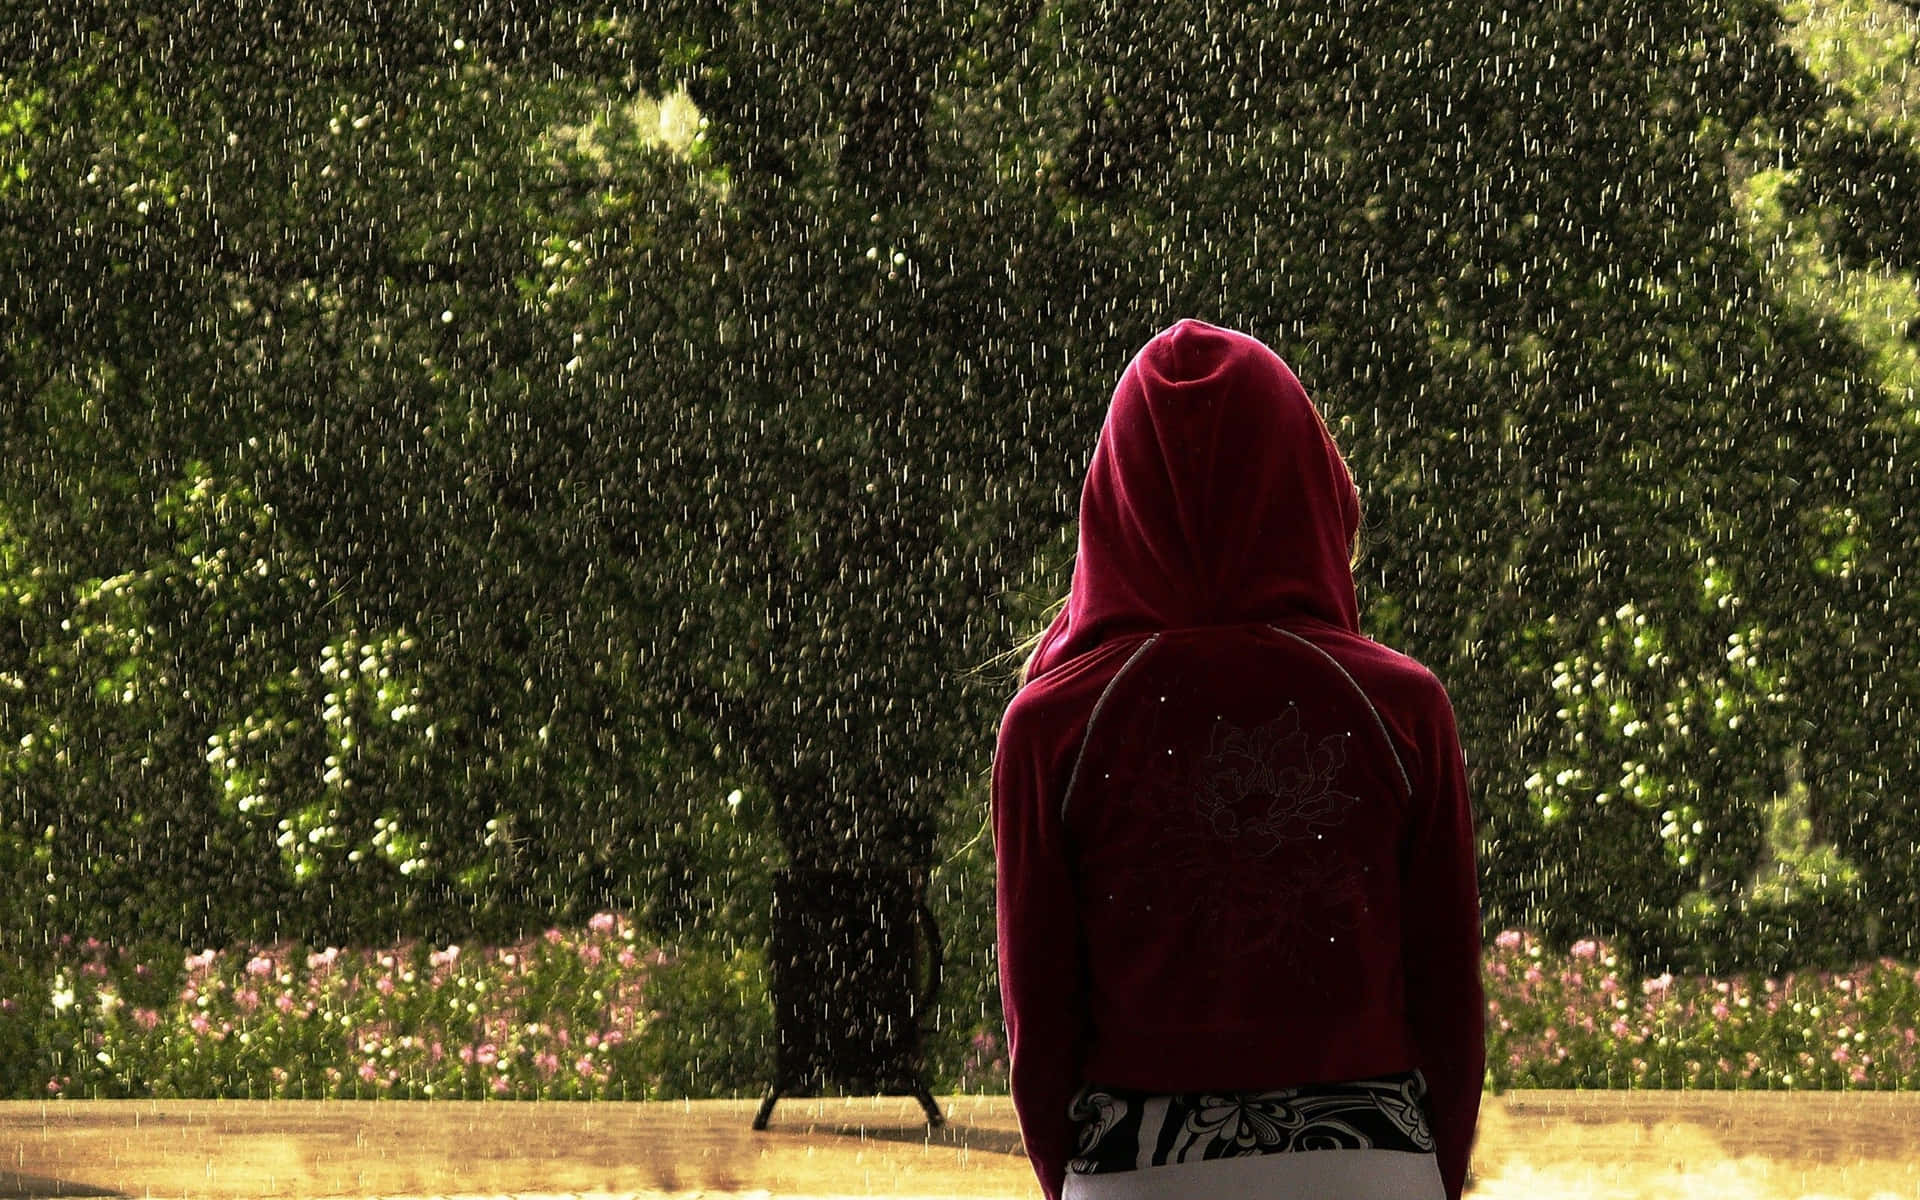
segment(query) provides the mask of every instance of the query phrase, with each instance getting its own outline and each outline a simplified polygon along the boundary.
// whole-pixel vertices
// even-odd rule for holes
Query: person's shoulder
[[[1326,647],[1375,703],[1389,707],[1422,711],[1433,705],[1448,703],[1447,690],[1435,673],[1416,658],[1358,633],[1341,631],[1334,643]]]
[[[1151,635],[1113,638],[1060,664],[1020,688],[1008,704],[1001,727],[1049,727],[1089,715],[1095,702],[1135,653],[1151,639]]]

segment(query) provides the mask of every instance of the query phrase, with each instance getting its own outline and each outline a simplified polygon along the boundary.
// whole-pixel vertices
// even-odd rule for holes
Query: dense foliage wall
[[[1280,349],[1327,412],[1363,487],[1365,627],[1430,664],[1454,694],[1480,808],[1487,925],[1613,937],[1648,963],[1720,965],[1914,952],[1920,896],[1916,639],[1915,150],[1912,6],[1609,3],[1243,6],[1051,2],[575,5],[412,3],[341,17],[289,0],[250,6],[76,5],[0,32],[0,856],[5,928],[22,951],[63,930],[219,944],[245,937],[503,936],[610,904],[644,909],[660,927],[756,936],[769,861],[929,863],[953,805],[976,806],[1008,675],[974,669],[1028,630],[1067,578],[1077,486],[1119,367],[1146,336],[1184,314],[1250,329]]]

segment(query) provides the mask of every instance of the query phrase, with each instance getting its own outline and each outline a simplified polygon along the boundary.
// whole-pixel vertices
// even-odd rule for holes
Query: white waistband
[[[1279,1197],[1339,1196],[1344,1200],[1445,1200],[1445,1190],[1434,1154],[1373,1149],[1333,1149],[1258,1155],[1174,1164],[1096,1175],[1066,1175],[1062,1200],[1182,1200],[1203,1196],[1211,1200],[1274,1200]]]

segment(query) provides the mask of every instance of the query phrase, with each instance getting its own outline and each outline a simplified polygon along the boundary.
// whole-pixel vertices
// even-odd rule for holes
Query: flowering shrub
[[[967,1093],[980,1092],[991,1094],[1006,1093],[1008,1086],[1008,1061],[1001,1030],[980,1029],[970,1039],[953,1091]]]
[[[209,950],[172,960],[64,938],[48,979],[0,971],[0,1048],[9,1048],[8,1097],[185,1098],[638,1099],[744,1093],[764,1078],[772,1036],[765,970],[756,951],[637,949],[631,923],[602,912],[576,935],[554,930],[503,949],[405,946],[352,952],[281,945],[230,953]],[[1589,939],[1556,956],[1526,932],[1504,931],[1485,949],[1489,1087],[1912,1089],[1920,1086],[1920,971],[1887,958],[1845,973],[1789,973],[1783,979],[1623,977],[1611,947]],[[955,1077],[935,1079],[940,1091],[1005,1091],[1006,1057],[998,1023],[990,1018],[969,1034]]]
[[[603,912],[576,936],[553,929],[517,945],[476,951],[411,943],[389,949],[308,951],[294,943],[232,953],[210,950],[186,956],[179,968],[158,969],[93,941],[64,940],[50,980],[41,994],[0,998],[0,1045],[9,1023],[26,1023],[39,1050],[39,1096],[199,1098],[452,1098],[641,1099],[651,1094],[636,1038],[648,1024],[644,998],[650,976],[674,971],[676,955],[633,947],[634,927]],[[178,989],[156,997],[151,980],[169,978]]]
[[[1784,978],[1622,977],[1612,948],[1592,938],[1574,943],[1566,956],[1551,955],[1527,933],[1509,930],[1499,934],[1483,959],[1488,1005],[1488,1085],[1496,1091],[1511,1087],[1566,1088],[1580,1087],[1830,1089],[1912,1089],[1920,1086],[1920,970],[1886,957],[1848,972],[1788,973]]]

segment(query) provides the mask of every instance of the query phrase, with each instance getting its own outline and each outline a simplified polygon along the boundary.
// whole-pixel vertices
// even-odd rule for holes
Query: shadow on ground
[[[127,1193],[57,1178],[0,1171],[0,1200],[45,1200],[56,1197],[112,1197],[124,1200]]]
[[[1022,1141],[1018,1133],[999,1130],[957,1127],[951,1124],[936,1129],[922,1123],[904,1126],[885,1126],[842,1124],[830,1128],[835,1135],[865,1140],[877,1140],[912,1145],[938,1146],[1002,1154],[1025,1158]]]

